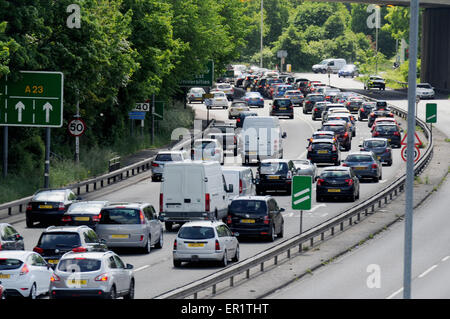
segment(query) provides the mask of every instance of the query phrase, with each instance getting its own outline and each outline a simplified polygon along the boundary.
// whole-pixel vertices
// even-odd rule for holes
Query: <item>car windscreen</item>
[[[136,209],[128,208],[115,208],[113,209],[106,209],[101,211],[101,216],[99,224],[140,224],[140,211]]]
[[[260,168],[260,173],[263,174],[286,174],[288,170],[288,167],[286,163],[261,163]]]
[[[43,233],[39,240],[38,245],[40,248],[45,249],[68,248],[72,248],[77,247],[81,245],[79,233],[69,232],[50,232],[48,233]]]
[[[255,200],[233,200],[229,208],[230,213],[246,213],[262,215],[266,215],[267,211],[267,206],[265,201]]]
[[[431,89],[431,86],[427,84],[418,84],[417,87],[418,88]]]
[[[350,121],[349,117],[333,116],[328,116],[328,120],[338,120],[348,122],[346,123],[350,122]]]
[[[65,199],[65,192],[63,191],[52,191],[50,192],[41,192],[35,195],[32,200],[34,201],[38,201],[57,202],[63,202]]]
[[[172,161],[182,161],[182,158],[180,154],[158,154],[155,159],[155,161],[167,162]]]
[[[101,261],[96,259],[82,258],[71,258],[69,259],[62,259],[58,264],[57,268],[59,271],[66,272],[89,272],[96,271],[100,270],[101,266]]]
[[[98,214],[103,207],[104,205],[101,203],[73,203],[69,208],[67,213],[77,214],[78,213],[87,213]]]
[[[178,235],[179,238],[188,239],[207,239],[214,238],[215,236],[214,230],[212,227],[198,226],[191,226],[187,227],[183,227],[179,230]]]
[[[346,161],[351,162],[372,162],[373,160],[371,156],[369,155],[364,155],[356,154],[354,155],[348,155]]]
[[[371,141],[365,141],[364,143],[364,147],[369,148],[385,147],[387,142],[386,141],[378,140],[373,140]]]
[[[23,263],[21,260],[13,258],[1,258],[0,256],[0,271],[3,270],[11,270],[18,269]]]
[[[331,131],[339,133],[345,132],[345,127],[342,125],[324,125],[322,128],[322,130],[329,131]]]

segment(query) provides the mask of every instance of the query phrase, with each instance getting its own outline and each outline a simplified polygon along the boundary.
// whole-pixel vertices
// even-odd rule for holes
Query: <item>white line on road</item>
[[[440,261],[444,262],[448,260],[449,258],[450,260],[450,256],[447,256],[445,257]]]
[[[143,270],[150,267],[149,265],[144,265],[146,266],[143,266],[134,270],[136,272]]]
[[[434,265],[432,266],[424,272],[417,277],[419,278],[423,278],[425,276],[437,267],[437,265]]]
[[[402,292],[403,291],[403,287],[401,288],[386,298],[387,299],[391,299],[397,295],[398,294]]]

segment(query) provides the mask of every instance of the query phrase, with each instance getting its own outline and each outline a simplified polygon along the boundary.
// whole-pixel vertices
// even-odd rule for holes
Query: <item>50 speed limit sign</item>
[[[74,119],[69,122],[68,129],[69,133],[73,136],[78,137],[76,136],[80,136],[85,132],[86,128],[86,125],[84,121],[82,119],[78,118],[79,119]]]

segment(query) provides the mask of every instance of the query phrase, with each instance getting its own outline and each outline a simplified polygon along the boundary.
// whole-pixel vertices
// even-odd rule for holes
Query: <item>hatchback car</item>
[[[205,103],[208,110],[214,107],[220,107],[224,109],[228,109],[228,101],[227,97],[225,93],[221,91],[211,91],[210,93],[213,95],[211,99],[205,99]]]
[[[214,261],[220,262],[222,266],[227,266],[229,261],[239,261],[239,243],[237,239],[232,233],[225,223],[218,221],[194,221],[183,224],[178,231],[173,247],[173,261],[174,267],[180,267],[183,262]]]
[[[378,124],[395,124],[399,126],[400,128],[400,123],[398,123],[396,119],[393,117],[377,117],[374,121],[372,126],[371,128],[371,132],[373,132],[375,128]]]
[[[401,129],[395,124],[383,124],[381,123],[377,125],[372,133],[372,137],[383,137],[387,139],[390,145],[400,148],[401,146]]]
[[[102,208],[109,203],[106,201],[81,201],[72,204],[64,215],[63,215],[61,220],[63,225],[77,226],[84,225],[88,226],[94,229],[99,220],[100,212]]]
[[[343,121],[329,121],[324,123],[320,129],[322,131],[331,131],[335,132],[340,147],[345,151],[349,151],[351,148],[352,133],[347,123]]]
[[[257,113],[253,111],[249,111],[247,112],[241,112],[239,118],[236,119],[236,127],[238,128],[242,128],[246,117],[251,116],[258,116],[258,113]]]
[[[341,156],[338,143],[337,143],[336,139],[313,139],[310,144],[307,148],[308,152],[307,153],[307,159],[314,163],[332,163],[335,165],[340,165]]]
[[[328,115],[327,120],[328,121],[345,121],[349,127],[353,138],[356,134],[356,120],[353,115],[352,115],[348,113],[336,113],[338,112]]]
[[[387,163],[387,166],[391,166],[393,161],[392,151],[386,138],[369,138],[364,140],[360,146],[362,151],[372,151],[377,157],[380,162]]]
[[[353,172],[351,168],[340,166],[338,167],[328,167],[323,169],[316,182],[316,201],[321,202],[328,198],[348,198],[352,201],[359,199],[360,191],[359,179],[357,177]]]
[[[119,203],[102,208],[101,217],[96,229],[98,235],[106,244],[109,248],[113,247],[120,248],[124,247],[141,249],[146,254],[150,253],[152,246],[159,249],[163,247],[163,225],[159,220],[156,212],[153,206],[148,203]]]
[[[314,93],[310,93],[305,97],[303,105],[303,113],[306,114],[312,111],[314,107],[316,102],[320,102],[325,101],[325,96],[322,94]]]
[[[375,110],[372,112],[370,114],[368,118],[368,127],[371,127],[376,119],[382,117],[394,117],[393,113],[391,111],[383,109],[378,109],[380,110]]]
[[[13,226],[7,223],[0,223],[0,251],[5,250],[24,250],[24,239]]]
[[[364,102],[358,111],[358,121],[361,121],[368,118],[370,114],[374,109],[375,107],[375,103],[373,102]]]
[[[345,104],[346,108],[352,113],[356,113],[359,111],[362,106],[364,102],[364,100],[360,98],[350,98]]]
[[[35,299],[39,296],[49,293],[50,279],[53,273],[52,269],[40,254],[32,251],[0,251],[0,281],[6,292],[8,298],[14,296],[26,297],[30,299]]]
[[[319,118],[322,118],[322,114],[329,102],[325,101],[323,102],[316,102],[315,105],[312,110],[312,120],[314,121]]]
[[[194,101],[202,103],[204,102],[203,94],[205,94],[206,93],[204,89],[202,88],[191,88],[188,92],[186,97],[188,102],[189,103],[193,103]]]
[[[152,162],[151,164],[152,178],[151,176],[152,182],[161,181],[162,175],[163,177],[164,165],[170,162],[181,162],[185,160],[189,159],[184,151],[160,151]]]
[[[118,255],[111,251],[104,252],[87,252],[79,253],[71,252],[64,254],[50,279],[50,292],[49,294],[51,299],[62,298],[74,298],[78,297],[115,299],[122,296],[125,299],[134,299],[135,281],[133,271],[133,266],[124,262]]]
[[[284,97],[286,91],[291,90],[292,90],[295,88],[291,85],[286,84],[283,84],[276,86],[274,89],[272,96],[273,99],[277,98],[281,98]]]
[[[282,214],[285,210],[284,208],[279,208],[279,207],[275,199],[271,196],[241,196],[234,199],[230,205],[227,220],[227,224],[233,233],[237,234],[241,237],[251,236],[253,237],[264,238],[270,241],[274,241],[275,237],[282,238],[284,234],[284,220]]]
[[[107,247],[104,242],[97,236],[96,232],[89,227],[85,226],[50,226],[43,232],[41,234],[36,246],[32,250],[38,253],[53,267],[57,265],[61,256],[67,252],[72,251],[82,252],[85,251],[105,251]]]
[[[227,100],[232,101],[233,101],[234,97],[234,89],[230,84],[226,83],[219,83],[213,88],[216,90],[224,92],[227,98]]]
[[[191,151],[193,156],[191,156],[193,160],[216,161],[222,164],[224,163],[224,154],[223,147],[220,142],[216,139],[196,139],[194,143],[193,147]]]
[[[69,189],[49,189],[45,190],[40,190],[34,194],[26,209],[26,226],[31,229],[36,221],[53,225],[57,225],[61,223],[61,218],[71,204],[82,198],[77,197],[73,191]]]
[[[336,135],[336,133],[332,131],[319,131],[321,130],[313,132],[312,137],[307,139],[308,145],[309,146],[312,142],[313,140],[318,139],[333,139],[337,140]]]
[[[294,175],[297,176],[311,176],[312,180],[312,182],[315,182],[316,173],[317,169],[315,163],[307,159],[300,159],[298,160],[292,160],[293,163],[295,168],[295,172]]]
[[[366,178],[370,178],[374,181],[377,182],[382,179],[382,167],[380,162],[377,158],[375,154],[370,151],[362,151],[358,152],[353,152],[348,155],[346,159],[342,162],[342,166],[350,167],[353,171],[356,176],[360,179]]]
[[[288,194],[291,194],[291,190],[292,178],[295,168],[294,164],[291,160],[283,159],[266,159],[260,161],[257,169],[256,178],[256,194],[258,195],[265,194],[269,190],[280,190],[284,191]]]
[[[304,97],[300,90],[286,90],[283,97],[285,98],[289,98],[294,106],[301,106],[303,105]]]
[[[264,99],[262,95],[258,92],[246,92],[242,99],[244,99],[248,106],[253,107],[251,106],[255,106],[259,108],[263,108],[264,106]]]
[[[250,111],[250,108],[245,101],[233,101],[230,106],[228,110],[228,119],[234,119],[238,118],[240,113],[244,111]]]
[[[284,98],[275,98],[272,104],[272,107],[270,111],[270,116],[278,116],[278,117],[282,116],[286,116],[293,120],[294,116],[294,112],[293,105],[290,99]]]

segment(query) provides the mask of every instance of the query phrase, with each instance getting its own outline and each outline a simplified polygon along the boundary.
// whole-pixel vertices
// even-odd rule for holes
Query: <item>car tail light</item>
[[[243,183],[241,178],[239,181],[239,194],[242,194],[243,190]]]
[[[33,251],[38,253],[41,254],[45,251],[41,248],[37,246],[33,248]]]
[[[292,179],[292,173],[290,170],[287,174],[287,178],[290,179]]]
[[[265,218],[264,219],[263,223],[267,225],[270,224],[270,220],[268,215],[267,215],[263,217]]]
[[[210,195],[211,194],[207,193],[205,195],[205,211],[209,212],[210,210]]]
[[[140,217],[139,215],[140,219],[140,223],[142,224],[145,224],[145,219],[143,211],[140,211]]]
[[[373,113],[370,114],[371,117],[375,117],[375,114]]]
[[[348,132],[345,132],[344,137],[345,138],[349,137],[348,136]]]
[[[177,241],[175,238],[173,246],[173,250],[177,250]]]
[[[61,211],[65,210],[65,206],[64,203],[59,203],[58,210]]]
[[[385,153],[389,153],[391,151],[388,147],[385,151]]]
[[[220,245],[218,240],[216,238],[215,245],[215,250],[218,251],[220,250]]]
[[[103,273],[105,274],[98,275],[100,276],[95,277],[95,281],[100,281],[104,282],[108,281],[109,277],[108,278],[107,274]]]
[[[371,165],[371,168],[378,168],[378,165],[375,163]]]
[[[159,204],[160,212],[163,212],[163,193],[160,193],[160,198],[159,202],[160,200]]]
[[[70,222],[72,220],[71,216],[63,216],[61,220],[63,221],[61,222]]]
[[[396,132],[393,133],[394,136],[400,136],[400,133],[396,131]]]
[[[344,181],[348,183],[348,186],[352,186],[354,182],[353,183],[353,179],[347,179]]]
[[[332,146],[332,151],[335,152],[337,151],[337,149],[335,145]]]
[[[341,165],[347,167],[348,165],[346,163],[342,163]]]
[[[374,131],[373,134],[374,137],[379,136],[379,132],[378,131]]]
[[[51,282],[60,281],[60,277],[53,273],[50,279]]]
[[[152,162],[151,166],[155,167],[159,167],[159,164],[157,163]]]
[[[99,222],[101,218],[101,214],[94,216],[92,216],[92,221],[95,222]]]
[[[0,241],[0,252],[2,250],[2,246]]]
[[[85,252],[88,250],[84,247],[80,247],[82,246],[74,248],[73,247],[72,252],[81,252],[79,253],[83,252]]]
[[[362,108],[359,110],[362,112],[364,112],[364,109]]]
[[[232,223],[232,219],[231,215],[228,215],[227,218],[227,224],[231,225],[230,224]]]
[[[320,177],[317,181],[317,185],[321,186],[324,181],[324,179],[320,179]]]
[[[314,108],[314,112],[318,112],[318,108]]]
[[[31,211],[32,209],[32,207],[31,203],[28,203],[26,209],[27,211]]]
[[[25,275],[30,272],[29,271],[27,264],[24,264],[21,269],[19,276],[20,274],[20,276]]]

